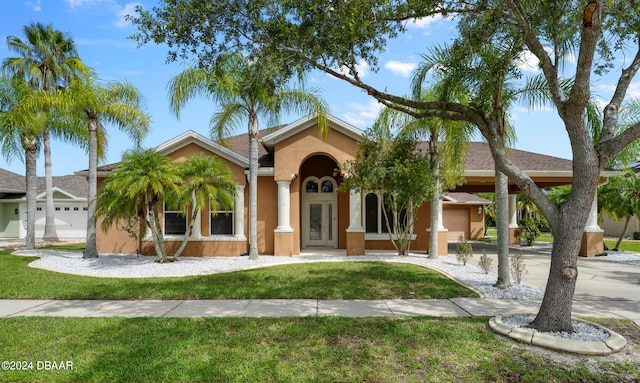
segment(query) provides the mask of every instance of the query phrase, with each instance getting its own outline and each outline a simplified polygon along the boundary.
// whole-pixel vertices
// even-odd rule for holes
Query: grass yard
[[[559,360],[533,352],[521,344],[497,336],[487,329],[487,318],[324,318],[192,318],[184,319],[162,318],[16,318],[0,319],[0,342],[4,359],[33,361],[33,368],[26,371],[0,371],[0,380],[7,382],[269,382],[584,382],[631,382],[640,380],[640,372],[637,364],[605,358],[588,358],[565,355]],[[38,361],[55,361],[67,367],[72,363],[73,370],[37,370]],[[625,320],[606,323],[611,328],[630,326]],[[634,339],[637,346],[637,330]]]
[[[319,263],[286,265],[243,271],[202,276],[160,278],[101,278],[70,275],[31,268],[26,265],[37,258],[31,257],[12,256],[9,251],[0,251],[0,298],[9,299],[270,299],[274,298],[293,299],[377,299],[478,297],[475,293],[432,270],[414,265],[372,262]]]

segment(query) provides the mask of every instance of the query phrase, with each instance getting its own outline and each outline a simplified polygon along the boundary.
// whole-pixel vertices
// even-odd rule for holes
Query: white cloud
[[[441,14],[425,17],[417,19],[411,19],[405,23],[405,27],[412,29],[416,29],[429,30],[432,25],[436,23],[445,19]]]
[[[104,2],[105,0],[69,0],[65,0],[69,5],[72,9],[88,5],[93,5],[97,3]],[[110,0],[106,0],[107,1],[109,1]]]
[[[416,63],[409,62],[405,63],[398,61],[393,60],[386,63],[384,67],[394,73],[403,77],[409,77],[413,71],[417,67]]]
[[[528,72],[539,72],[539,60],[530,50],[525,50],[520,54],[519,59],[519,63],[518,67],[523,71]]]
[[[368,63],[362,59],[356,64],[355,69],[359,77],[359,78],[363,78],[367,76],[370,72],[370,67]],[[344,75],[352,76],[349,72],[349,70],[346,66],[342,66],[339,71]]]
[[[136,3],[127,3],[124,7],[117,11],[118,20],[117,20],[116,24],[115,24],[117,28],[124,28],[131,24],[130,23],[129,21],[125,20],[125,16],[129,15],[133,15],[135,12],[135,7],[142,4]]]
[[[346,106],[351,110],[342,115],[342,119],[359,128],[364,129],[371,126],[373,122],[378,116],[381,109],[382,105],[375,100],[370,100],[365,104],[350,103]]]
[[[34,2],[29,1],[25,3],[28,7],[32,8],[33,11],[40,12],[42,11],[41,2],[41,0],[37,0]]]

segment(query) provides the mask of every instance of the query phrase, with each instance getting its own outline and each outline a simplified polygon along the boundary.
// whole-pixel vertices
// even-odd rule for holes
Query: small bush
[[[511,257],[510,262],[510,269],[511,273],[517,284],[520,284],[524,275],[528,274],[524,260],[524,258],[521,251]]]
[[[473,252],[471,244],[467,242],[465,238],[461,234],[458,238],[458,241],[456,245],[456,257],[458,261],[463,263],[463,265],[466,265],[467,261],[473,256]]]
[[[525,246],[532,246],[536,239],[540,234],[540,229],[538,220],[531,218],[520,220],[518,229],[520,236],[521,240],[523,241]]]
[[[640,240],[640,232],[633,232],[632,236],[634,240]]]
[[[492,262],[492,259],[488,257],[486,252],[487,251],[483,250],[483,253],[480,259],[479,264],[479,265],[486,275],[487,274],[491,271]]]

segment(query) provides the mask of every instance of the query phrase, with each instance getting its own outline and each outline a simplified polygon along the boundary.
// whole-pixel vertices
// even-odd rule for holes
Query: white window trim
[[[235,217],[243,217],[244,211],[244,193],[244,185],[236,185],[236,194],[234,200],[234,208],[228,211],[233,213],[234,217],[233,222],[233,235],[208,235],[202,236],[200,233],[192,232],[188,242],[243,242],[248,240],[244,234],[244,227],[238,228],[238,225],[244,226],[244,219],[239,219]],[[184,235],[170,235],[164,234],[164,209],[165,205],[163,200],[163,225],[162,223],[163,236],[165,241],[181,241],[184,239]],[[151,231],[147,230],[147,235],[142,239],[146,241],[152,241]],[[209,210],[209,233],[211,229],[211,210]],[[188,222],[188,218],[185,222],[185,233]],[[195,230],[197,225],[193,225]],[[175,211],[166,211],[170,213]]]
[[[390,236],[389,233],[381,232],[383,225],[386,225],[383,218],[382,208],[383,200],[379,194],[374,192],[364,192],[362,200],[363,202],[361,208],[363,220],[363,226],[365,230],[365,240],[389,240]],[[366,232],[367,223],[366,206],[366,197],[370,194],[375,194],[377,197],[377,221],[378,233],[370,233]],[[393,240],[398,240],[398,233],[391,233]],[[414,233],[411,233],[411,240],[415,240],[418,236]]]

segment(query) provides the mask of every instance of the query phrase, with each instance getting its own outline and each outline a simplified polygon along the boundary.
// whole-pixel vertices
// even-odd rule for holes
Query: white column
[[[236,192],[234,202],[235,206],[234,211],[234,229],[235,237],[240,238],[246,238],[244,230],[244,191],[245,185],[236,185]]]
[[[509,194],[508,197],[508,207],[509,223],[508,227],[511,229],[516,228],[518,228],[517,215],[517,195],[515,194]]]
[[[350,204],[349,202],[350,224],[347,230],[349,232],[364,232],[364,228],[362,225],[362,193],[358,190],[351,190],[350,193]]]
[[[595,232],[602,231],[598,224],[597,215],[597,190],[592,203],[591,208],[586,222],[584,232]]]
[[[278,187],[278,225],[275,231],[278,232],[294,232],[290,225],[290,185],[291,181],[277,181]]]

